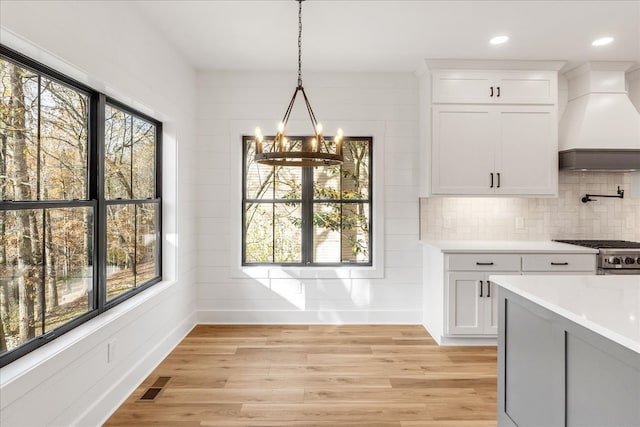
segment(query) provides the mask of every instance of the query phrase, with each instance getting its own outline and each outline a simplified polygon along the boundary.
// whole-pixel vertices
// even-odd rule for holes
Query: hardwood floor
[[[240,326],[198,325],[153,372],[109,419],[105,426],[149,425],[182,427],[201,426],[390,426],[487,427],[496,425],[496,347],[439,347],[421,326],[368,325],[364,326]],[[153,401],[140,401],[141,397],[161,377],[172,377]]]

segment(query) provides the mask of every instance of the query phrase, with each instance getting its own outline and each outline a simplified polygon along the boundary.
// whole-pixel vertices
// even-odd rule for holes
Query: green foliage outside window
[[[345,157],[344,165],[311,168],[263,166],[254,162],[254,141],[250,138],[244,138],[244,181],[243,214],[245,227],[243,264],[287,264],[322,265],[349,264],[370,265],[371,255],[370,241],[371,211],[371,166],[370,151],[372,142],[370,138],[345,138],[343,149]],[[290,138],[293,144],[301,144],[301,138]],[[264,142],[265,151],[269,149],[270,139]]]

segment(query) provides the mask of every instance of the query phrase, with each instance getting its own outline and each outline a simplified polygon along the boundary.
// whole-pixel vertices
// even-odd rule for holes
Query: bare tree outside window
[[[92,285],[91,259],[92,255],[93,210],[87,201],[88,95],[56,82],[8,60],[0,59],[0,196],[2,203],[0,214],[0,354],[11,350],[89,311],[93,307],[89,296]],[[43,203],[71,200],[84,201],[74,207],[61,204],[59,208],[39,207]]]
[[[107,200],[107,247],[106,251],[107,263],[107,300],[111,300],[157,276],[156,266],[158,246],[155,234],[159,209],[156,203],[149,203],[155,196],[156,190],[155,185],[156,127],[151,123],[112,105],[107,104],[105,114],[105,196]]]
[[[49,68],[0,45],[0,367],[5,365],[161,280],[160,254],[161,200],[161,176],[159,156],[162,129],[161,123],[131,109]]]

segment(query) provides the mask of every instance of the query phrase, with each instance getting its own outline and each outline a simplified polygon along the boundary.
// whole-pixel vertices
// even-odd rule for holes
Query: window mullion
[[[42,255],[41,259],[42,267],[41,287],[40,292],[41,308],[40,306],[41,312],[40,314],[41,318],[41,330],[42,334],[45,334],[45,330],[46,304],[47,306],[46,298],[46,294],[45,290],[47,285],[47,280],[46,259],[47,255],[46,234],[47,227],[46,216],[47,209],[42,209],[42,238],[41,242],[42,246]]]
[[[309,264],[313,263],[313,212],[314,208],[313,203],[314,187],[313,189],[314,167],[303,167],[302,174],[302,225],[301,236],[302,264]]]
[[[272,219],[271,224],[272,229],[271,232],[272,241],[271,262],[274,263],[276,262],[276,228],[275,230],[276,216],[275,203],[271,203],[271,215]],[[272,194],[271,199],[275,200],[276,195],[277,177],[277,167],[273,165],[273,171],[272,180],[273,184],[271,190]]]
[[[106,267],[107,245],[106,239],[107,233],[107,207],[105,201],[105,135],[106,95],[98,94],[95,101],[92,105],[92,138],[91,145],[94,150],[92,157],[92,170],[95,174],[96,179],[91,183],[93,187],[91,197],[95,197],[97,204],[94,222],[94,242],[96,242],[94,254],[94,282],[93,287],[95,308],[100,311],[104,310],[106,299]]]
[[[37,100],[37,118],[36,139],[37,147],[36,170],[36,196],[35,200],[41,200],[41,175],[42,171],[41,166],[42,159],[41,146],[41,136],[42,120],[41,115],[42,93],[42,78],[41,74],[38,74],[37,79],[38,83]]]

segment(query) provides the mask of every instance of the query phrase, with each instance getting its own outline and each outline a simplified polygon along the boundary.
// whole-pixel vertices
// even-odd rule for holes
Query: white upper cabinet
[[[495,134],[496,120],[495,115],[487,106],[471,105],[439,105],[433,106],[432,135],[433,140],[432,149],[432,194],[467,194],[471,195],[490,194],[495,191],[495,181],[497,177],[494,174],[494,187],[490,186],[491,173],[495,170]]]
[[[558,90],[557,85],[557,73],[552,71],[503,71],[499,72],[464,70],[437,70],[432,73],[432,103],[497,104],[538,104],[553,105],[557,103]]]
[[[497,106],[475,105],[433,105],[432,110],[432,195],[555,195],[557,191],[557,121],[555,108],[544,106]]]
[[[515,195],[556,195],[557,191],[558,168],[557,139],[557,125],[556,108],[547,106],[512,106],[497,109],[499,138],[497,138],[495,170],[497,175],[496,194]]]
[[[557,196],[558,166],[557,71],[533,71],[511,70],[501,71],[460,69],[439,69],[430,71],[431,81],[430,117],[425,128],[430,127],[430,195]]]

